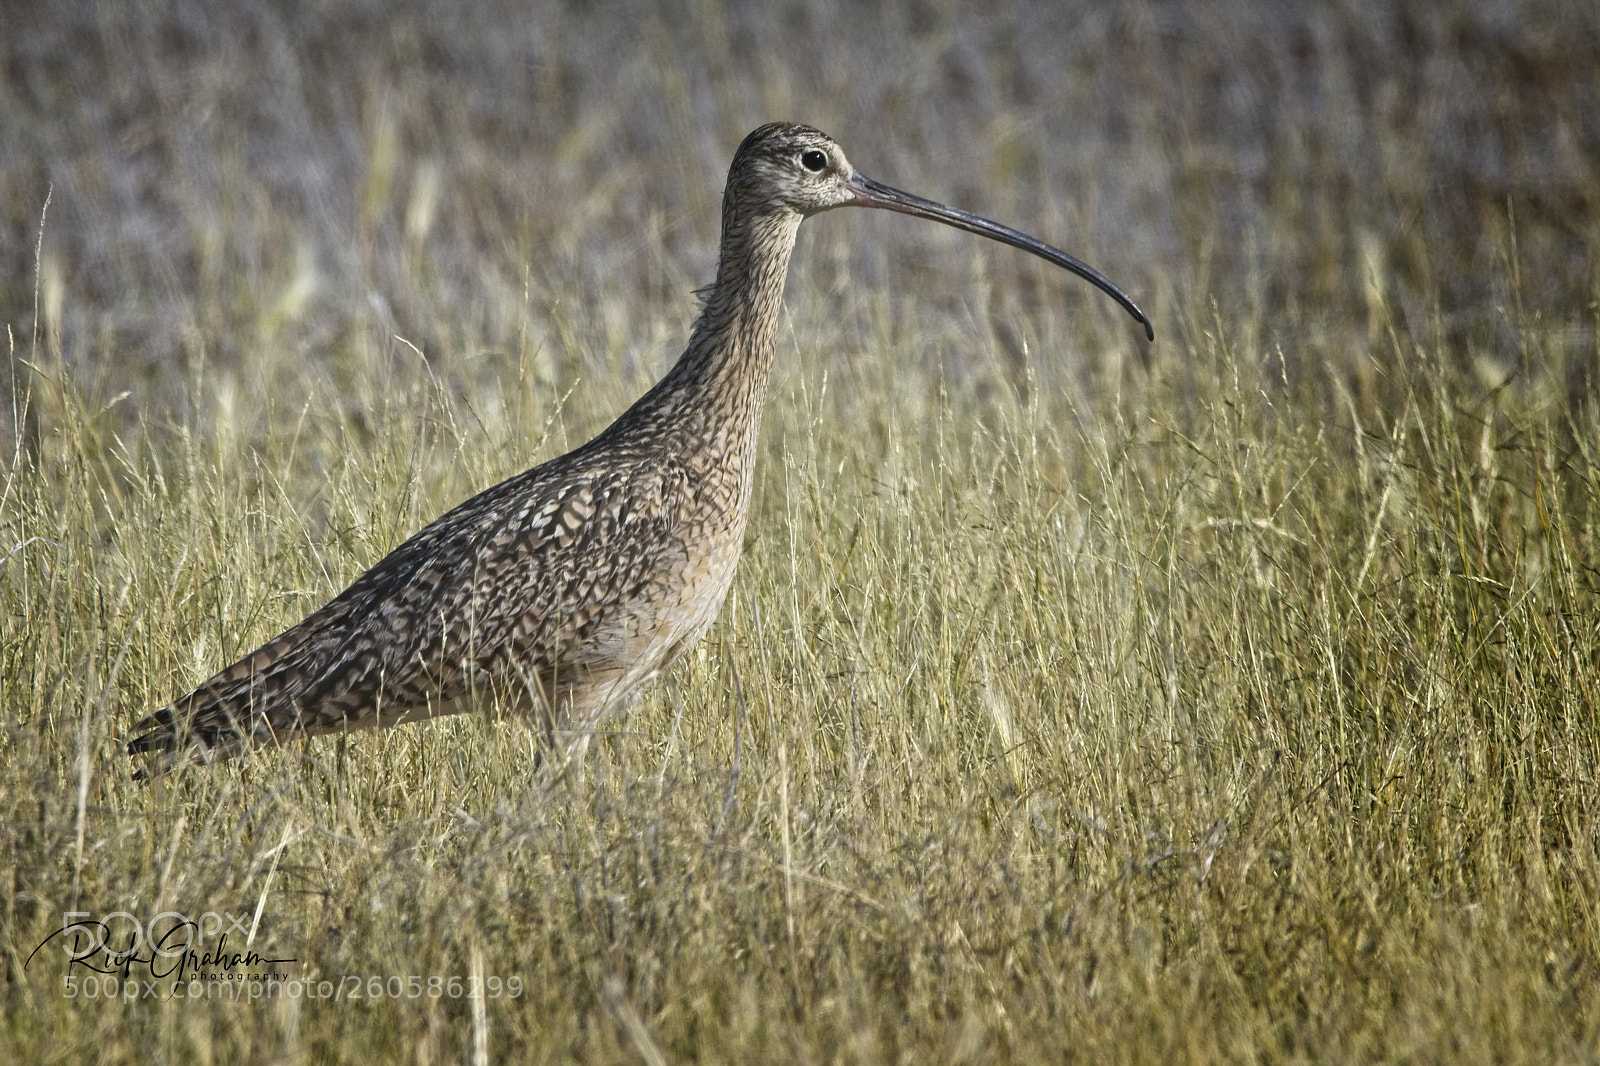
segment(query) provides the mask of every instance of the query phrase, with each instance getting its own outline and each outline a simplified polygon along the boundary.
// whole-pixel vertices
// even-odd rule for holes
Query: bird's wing
[[[523,678],[538,683],[605,619],[607,602],[625,601],[658,570],[672,541],[663,483],[682,481],[670,467],[590,468],[571,454],[504,481],[451,510],[400,545],[325,606],[180,698],[137,722],[127,751],[176,753],[186,749],[218,755],[292,736],[390,724],[397,720],[462,709],[460,700],[481,680],[505,680],[510,663]]]

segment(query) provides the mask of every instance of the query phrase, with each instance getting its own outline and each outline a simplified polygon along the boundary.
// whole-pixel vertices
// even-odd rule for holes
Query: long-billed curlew
[[[317,612],[136,725],[129,753],[163,752],[158,771],[189,753],[212,756],[301,735],[389,725],[468,710],[489,692],[540,717],[547,737],[573,737],[569,752],[586,742],[601,718],[683,655],[709,629],[730,587],[747,523],[760,419],[771,368],[781,296],[799,224],[808,215],[843,206],[877,207],[930,219],[1018,247],[1086,279],[1116,299],[1154,338],[1150,322],[1132,300],[1101,274],[1071,256],[1005,226],[880,184],[857,173],[833,139],[808,126],[774,122],[750,133],[734,155],[724,196],[719,265],[684,353],[661,380],[594,440],[470,498],[412,536]]]

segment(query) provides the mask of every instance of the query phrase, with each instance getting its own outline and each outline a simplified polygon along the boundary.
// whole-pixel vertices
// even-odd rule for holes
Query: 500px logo
[[[258,969],[265,965],[298,961],[294,959],[268,959],[253,951],[228,953],[226,944],[229,934],[237,931],[249,938],[250,930],[243,917],[208,910],[196,921],[181,912],[164,911],[144,923],[128,911],[114,911],[95,919],[91,912],[64,912],[61,928],[51,933],[35,948],[24,965],[24,970],[54,940],[66,954],[69,973],[75,966],[102,974],[129,973],[135,967],[147,968],[153,978],[197,976],[205,969],[213,974],[231,980],[231,971],[240,967]]]

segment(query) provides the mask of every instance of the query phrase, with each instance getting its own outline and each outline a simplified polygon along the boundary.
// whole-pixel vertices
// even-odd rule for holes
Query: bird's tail
[[[298,732],[300,673],[289,665],[301,643],[293,629],[213,676],[180,699],[154,711],[136,723],[126,747],[127,754],[159,753],[161,757],[134,777],[139,780],[158,775],[185,761],[214,761]]]

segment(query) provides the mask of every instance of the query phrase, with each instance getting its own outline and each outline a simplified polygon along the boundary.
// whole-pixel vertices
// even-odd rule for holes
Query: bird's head
[[[742,232],[757,217],[787,216],[790,247],[797,219],[840,206],[875,207],[934,221],[1017,247],[1085,279],[1112,297],[1143,326],[1148,338],[1154,339],[1153,328],[1143,311],[1109,279],[1081,261],[1026,234],[984,218],[885,185],[856,172],[835,140],[819,130],[798,123],[776,122],[757,128],[742,141],[731,166],[724,201],[724,232]]]
[[[855,195],[850,184],[855,172],[841,148],[830,136],[810,126],[776,121],[750,132],[737,150],[729,173],[727,195],[744,210],[788,210],[803,216],[852,203]]]

